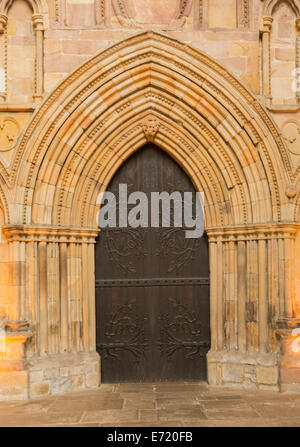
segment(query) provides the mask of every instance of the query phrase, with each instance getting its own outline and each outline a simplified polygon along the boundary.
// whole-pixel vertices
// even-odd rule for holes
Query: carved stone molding
[[[95,0],[95,20],[97,25],[99,25],[106,24],[107,16],[107,4],[106,0]]]
[[[200,29],[208,26],[208,7],[209,1],[207,0],[194,0],[194,29]]]
[[[26,226],[18,225],[7,225],[2,228],[5,234],[8,242],[47,242],[52,243],[56,242],[63,243],[95,243],[95,239],[98,235],[100,230],[98,229],[81,228],[61,227]]]
[[[238,26],[240,28],[248,28],[250,25],[250,1],[248,0],[238,0],[237,6]]]
[[[266,33],[264,32],[270,33],[272,28],[273,18],[274,17],[268,16],[264,16],[263,18],[262,16],[261,27],[261,33]]]
[[[282,128],[282,132],[288,148],[291,153],[295,155],[300,155],[300,123],[296,120],[288,120],[283,124]]]
[[[0,34],[3,34],[5,32],[7,24],[8,18],[5,14],[0,14]]]
[[[14,118],[10,117],[0,117],[0,152],[11,150],[15,145],[17,141],[17,137],[19,136],[20,132],[20,127],[18,123]]]
[[[260,0],[263,4],[263,14],[271,16],[274,12],[275,8],[281,3],[281,0]],[[299,0],[289,0],[288,2],[291,8],[297,17],[300,13],[300,4]]]
[[[139,22],[135,16],[135,11],[130,7],[129,0],[112,0],[114,11],[121,25],[126,27],[143,28],[148,26],[150,24]],[[152,23],[152,25],[160,26],[164,28],[169,27],[182,27],[190,13],[192,8],[192,0],[176,0],[176,3],[174,0],[174,12],[173,17],[169,21],[169,23]]]
[[[298,230],[300,229],[300,223],[281,222],[283,223],[248,225],[239,226],[239,225],[222,227],[206,228],[206,233],[208,236],[210,242],[237,240],[242,241],[263,239],[267,240],[277,238],[289,238],[294,239]]]

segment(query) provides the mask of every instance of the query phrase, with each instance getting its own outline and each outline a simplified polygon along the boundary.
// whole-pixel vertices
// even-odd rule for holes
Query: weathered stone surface
[[[268,367],[258,366],[256,372],[257,377],[257,381],[262,384],[265,384],[276,385],[278,381],[278,368],[276,367]]]
[[[237,365],[227,364],[229,365],[224,364],[222,367],[222,378],[224,382],[228,382],[241,383],[243,380],[243,368],[241,365]]]
[[[0,351],[0,397],[36,397],[88,387],[96,388],[100,380],[100,363],[95,351],[94,243],[98,233],[95,222],[99,206],[96,199],[123,162],[149,140],[174,157],[205,196],[205,223],[210,245],[211,350],[207,357],[208,382],[214,385],[232,384],[258,388],[299,387],[300,377],[296,354],[287,363],[286,352],[298,343],[291,331],[299,326],[300,306],[299,157],[299,93],[297,83],[300,50],[299,21],[294,8],[284,1],[274,7],[274,2],[224,0],[198,1],[119,0],[112,3],[99,0],[71,0],[52,2],[30,1],[0,2],[0,228],[0,318],[18,321],[30,317],[32,338],[15,343],[5,336],[5,352]],[[278,331],[283,324],[287,332],[281,337]]]

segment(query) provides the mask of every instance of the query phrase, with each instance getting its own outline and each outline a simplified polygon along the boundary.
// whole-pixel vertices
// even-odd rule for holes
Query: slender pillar
[[[210,319],[211,341],[211,350],[217,350],[218,338],[217,340],[218,316],[218,301],[217,303],[218,295],[217,283],[218,279],[217,269],[216,266],[218,257],[217,256],[217,244],[215,240],[210,242],[210,303]]]
[[[260,32],[261,32],[262,48],[261,56],[262,60],[262,67],[261,65],[262,73],[262,93],[265,99],[266,106],[270,106],[272,101],[271,88],[271,67],[270,44],[270,34],[271,34],[273,18],[268,16],[262,17],[262,24]]]
[[[35,79],[35,87],[34,100],[39,103],[43,98],[44,88],[44,20],[43,15],[39,14],[35,14],[32,16],[34,31],[35,29],[36,49],[36,56]]]
[[[48,301],[47,278],[47,243],[43,241],[39,243],[39,319],[39,323],[40,355],[48,355]]]
[[[237,257],[237,282],[238,314],[238,349],[243,352],[246,350],[246,316],[245,312],[246,300],[247,277],[246,264],[246,244],[244,240],[238,240]]]
[[[8,18],[5,14],[0,14],[0,98],[2,101],[6,101],[7,89],[7,72],[6,74],[7,68],[7,24]]]
[[[60,246],[60,323],[61,327],[60,332],[60,340],[61,352],[69,352],[69,335],[68,337],[69,329],[69,320],[68,316],[69,312],[68,307],[68,279],[67,256],[67,243],[61,243]]]
[[[298,103],[300,103],[300,18],[297,18],[296,21],[296,33],[297,31],[296,40],[296,98]]]
[[[258,262],[259,268],[258,272],[259,290],[259,309],[258,313],[259,317],[259,348],[261,352],[267,352],[267,291],[266,286],[267,270],[266,243],[265,237],[262,234],[258,242]]]

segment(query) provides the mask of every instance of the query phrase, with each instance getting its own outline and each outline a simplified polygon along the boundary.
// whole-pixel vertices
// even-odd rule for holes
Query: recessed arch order
[[[227,70],[202,52],[162,34],[145,31],[131,37],[103,51],[85,63],[64,80],[46,99],[32,118],[18,146],[14,162],[17,169],[17,187],[22,187],[22,206],[18,223],[62,226],[95,227],[98,194],[106,188],[113,175],[126,158],[145,144],[148,138],[142,126],[149,113],[157,118],[158,129],[154,137],[154,143],[173,156],[189,175],[197,189],[205,193],[207,227],[277,222],[282,219],[282,208],[286,202],[285,185],[291,182],[293,175],[289,155],[274,122],[252,93],[247,89]]]
[[[173,157],[187,173],[196,189],[205,193],[205,224],[209,243],[211,348],[207,355],[208,381],[213,384],[248,382],[250,364],[253,383],[265,385],[261,372],[263,365],[276,390],[280,384],[280,375],[282,346],[278,336],[283,327],[290,327],[300,315],[295,293],[295,235],[298,230],[296,175],[284,142],[273,120],[257,98],[231,73],[204,53],[165,35],[151,31],[142,31],[108,48],[87,61],[61,82],[36,110],[18,143],[9,170],[2,169],[4,183],[12,188],[10,223],[4,229],[13,257],[24,264],[11,293],[9,319],[15,321],[29,319],[35,332],[26,355],[55,355],[57,367],[61,368],[62,353],[68,352],[76,365],[82,361],[78,351],[84,350],[88,372],[91,364],[100,365],[96,354],[95,305],[95,239],[98,234],[96,219],[99,208],[98,198],[124,161],[148,142],[152,142]],[[57,320],[52,324],[52,311],[48,314],[49,296],[57,305]],[[236,380],[230,373],[239,370]]]

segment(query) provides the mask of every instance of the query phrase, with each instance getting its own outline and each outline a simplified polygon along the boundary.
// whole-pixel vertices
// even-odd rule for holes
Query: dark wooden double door
[[[176,228],[172,225],[168,228],[106,228],[101,231],[96,246],[96,302],[97,350],[101,356],[101,372],[102,382],[129,382],[179,380],[202,380],[206,378],[206,354],[209,348],[210,331],[209,326],[209,269],[207,236],[197,239],[186,239],[184,228]],[[127,160],[112,180],[108,190],[118,196],[119,184],[127,184],[128,192],[141,191],[146,193],[150,203],[150,193],[166,191],[170,193],[176,191],[188,191],[195,192],[193,185],[185,173],[173,159],[154,145],[148,144]]]

